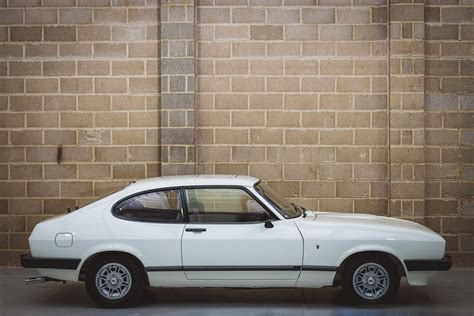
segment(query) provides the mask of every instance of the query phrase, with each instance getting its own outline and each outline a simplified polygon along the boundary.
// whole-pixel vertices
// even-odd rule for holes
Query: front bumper
[[[21,261],[21,265],[25,268],[50,269],[59,269],[72,270],[76,270],[80,263],[82,259],[68,258],[42,258],[32,257],[29,253],[20,256]]]
[[[446,271],[451,269],[452,265],[452,261],[450,255],[445,255],[444,258],[431,260],[432,259],[412,260],[404,260],[406,266],[408,271]]]

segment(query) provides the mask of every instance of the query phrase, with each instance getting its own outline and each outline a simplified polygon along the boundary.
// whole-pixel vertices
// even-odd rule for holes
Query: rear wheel
[[[145,284],[144,272],[139,264],[134,260],[127,257],[119,256],[111,256],[109,257],[102,257],[94,261],[88,269],[85,280],[87,292],[94,302],[103,307],[108,308],[119,308],[132,306],[137,303],[142,295]]]
[[[383,303],[390,301],[398,292],[400,281],[400,276],[394,264],[388,259],[379,255],[370,255],[357,257],[345,264],[342,276],[342,282],[343,292],[352,303],[372,304]]]

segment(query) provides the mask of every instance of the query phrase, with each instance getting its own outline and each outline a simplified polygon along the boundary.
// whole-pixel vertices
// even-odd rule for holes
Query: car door
[[[185,203],[189,221],[185,227],[182,239],[182,254],[183,266],[186,276],[190,280],[248,280],[247,285],[251,286],[262,283],[257,280],[284,280],[291,281],[283,284],[290,285],[299,277],[302,261],[303,245],[302,238],[295,224],[290,220],[279,220],[247,189],[239,187],[197,187],[184,189]],[[273,220],[271,228],[266,228],[264,222],[266,216]]]

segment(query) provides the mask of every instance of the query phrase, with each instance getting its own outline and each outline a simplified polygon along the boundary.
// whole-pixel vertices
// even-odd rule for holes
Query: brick
[[[226,162],[230,160],[230,149],[229,147],[217,146],[201,146],[203,147],[199,148],[199,153],[198,157],[199,161],[212,162]]]
[[[2,9],[0,12],[0,24],[6,25],[19,24],[23,24],[23,10],[19,9]]]
[[[69,7],[77,5],[75,0],[43,0],[43,6],[46,7]]]
[[[72,164],[59,164],[57,165],[48,165],[44,166],[44,170],[45,174],[44,175],[45,179],[75,179],[76,177],[76,165]]]
[[[353,32],[353,30],[351,26],[345,25],[321,25],[320,28],[320,40],[338,41],[339,40],[352,40]]]
[[[27,183],[27,192],[29,197],[37,197],[58,196],[59,194],[59,183],[57,182],[53,182],[49,181],[47,182],[41,181],[43,182],[31,182]]]
[[[1,121],[3,127],[24,127],[24,123],[25,119],[24,120],[25,115],[20,113],[8,113],[2,112],[0,115],[0,123]]]
[[[369,162],[369,149],[364,147],[358,148],[350,148],[342,147],[340,148],[336,148],[336,161],[339,162]]]
[[[352,75],[353,73],[353,62],[350,60],[321,60],[320,64],[321,74],[324,75]]]
[[[306,130],[292,130],[290,129],[285,131],[285,143],[288,144],[305,145],[309,144],[310,145],[319,143],[319,140],[318,135],[319,135],[318,131],[305,129]]]
[[[98,93],[119,93],[126,92],[127,90],[127,83],[126,79],[118,78],[96,78],[95,81],[95,92]]]
[[[153,146],[137,146],[129,147],[129,161],[145,161],[143,162],[157,161],[159,160],[158,153],[155,143],[153,143]]]
[[[280,111],[271,111],[267,113],[267,126],[272,127],[299,127],[300,125],[300,117],[299,113],[294,112]]]
[[[57,114],[45,113],[28,113],[27,116],[27,126],[30,127],[58,127],[59,123],[59,119]]]
[[[215,38],[217,39],[240,40],[248,40],[249,38],[249,28],[248,26],[234,25],[218,25],[220,26],[215,26]]]
[[[44,41],[60,42],[71,41],[76,41],[76,27],[70,26],[47,26],[49,27],[44,27]]]
[[[353,102],[352,100],[352,96],[345,94],[328,94],[326,95],[320,95],[320,108],[323,109],[352,109]]]
[[[59,22],[62,24],[88,24],[92,23],[92,10],[88,9],[60,9],[59,12]]]
[[[368,197],[369,195],[369,183],[361,182],[337,182],[336,185],[336,197],[343,197],[347,198],[348,197],[352,198],[363,197]]]
[[[93,118],[93,114],[91,113],[81,113],[67,112],[65,113],[61,113],[60,119],[61,125],[61,127],[87,127],[92,126]]]
[[[265,120],[264,116],[264,112],[248,111],[235,111],[233,112],[232,113],[232,118],[231,122],[232,122],[231,126],[263,126]]]
[[[62,182],[61,185],[61,197],[77,197],[92,196],[93,190],[92,182],[86,182],[72,181],[70,182]]]
[[[44,143],[47,145],[60,145],[67,144],[71,145],[76,144],[76,133],[75,131],[63,130],[46,130],[44,133]]]
[[[10,203],[10,209],[13,214],[17,215],[36,214],[40,214],[42,210],[42,201],[39,199],[12,199]]]
[[[78,75],[107,75],[110,73],[109,66],[109,62],[107,61],[78,61],[77,66],[78,71]]]
[[[10,175],[11,179],[41,179],[42,177],[42,169],[41,165],[11,165],[10,168]]]
[[[97,57],[108,57],[106,58],[115,57],[126,57],[126,44],[122,43],[98,43],[94,44],[94,56]]]
[[[75,75],[76,71],[75,61],[46,61],[44,62],[43,63],[43,75],[46,76],[71,76]]]
[[[161,38],[164,39],[192,39],[194,34],[194,31],[193,24],[189,23],[163,23],[165,24],[161,24]]]
[[[283,100],[282,95],[274,94],[251,94],[250,97],[250,102],[249,104],[250,108],[255,109],[281,109],[283,106]]]
[[[92,57],[92,45],[90,44],[61,44],[59,48],[60,48],[60,56],[63,57]]]
[[[274,92],[299,92],[300,90],[300,82],[299,78],[295,77],[268,77],[267,80],[267,91]]]
[[[113,178],[116,179],[141,179],[145,177],[145,169],[144,165],[140,164],[127,164],[125,165],[113,165]]]
[[[268,8],[267,11],[267,23],[276,24],[296,24],[300,22],[300,14],[299,10],[295,9],[290,9],[272,8]]]
[[[424,21],[424,9],[423,5],[394,5],[390,7],[390,21]]]
[[[221,144],[247,144],[248,142],[248,131],[243,129],[216,129],[215,131],[215,135],[216,143]]]
[[[464,7],[446,7],[441,9],[441,21],[445,23],[460,23],[465,22],[469,23],[473,21],[474,13],[473,9],[472,8]]]
[[[118,8],[109,8],[105,9],[99,8],[94,8],[94,22],[98,24],[121,23],[125,23],[127,20],[127,11],[126,9]]]
[[[285,40],[294,41],[292,40],[299,41],[318,40],[318,26],[314,25],[286,25],[285,27],[285,31],[284,36]]]
[[[127,148],[125,147],[95,147],[94,149],[94,153],[95,161],[98,162],[114,162],[127,161]]]
[[[374,41],[386,39],[387,37],[387,27],[384,25],[358,25],[354,26],[354,39],[357,40],[374,40]]]
[[[130,92],[135,93],[158,93],[159,86],[158,83],[158,78],[149,77],[147,78],[130,78],[129,80]],[[162,106],[166,103],[162,101]]]
[[[283,130],[279,129],[251,129],[250,132],[250,143],[253,144],[283,144]]]
[[[42,37],[42,28],[38,26],[39,27],[10,27],[10,41],[41,41]]]
[[[60,81],[60,87],[61,93],[69,93],[76,94],[91,93],[92,91],[92,79],[90,78],[61,78]]]
[[[267,25],[261,26],[255,25],[254,27],[254,25],[250,27],[250,36],[251,40],[282,40],[283,38],[283,26]]]
[[[265,88],[265,83],[264,78],[258,77],[234,77],[232,81],[231,86],[232,91],[237,92],[263,92]]]
[[[127,127],[128,123],[127,113],[110,113],[106,112],[104,113],[96,113],[95,116],[95,125],[98,127]]]
[[[76,108],[76,98],[73,96],[65,96],[48,95],[44,96],[44,110],[49,111],[60,111],[75,110]],[[38,103],[41,104],[41,102]]]
[[[9,64],[9,72],[10,76],[36,76],[41,75],[41,63],[39,62],[31,62],[15,61],[11,61]]]
[[[115,75],[143,75],[144,73],[144,63],[141,61],[113,61],[112,64],[112,74]]]
[[[427,25],[425,26],[426,38],[428,40],[457,40],[458,38],[458,26],[456,25],[440,25],[442,26],[434,25]]]
[[[232,11],[232,23],[264,23],[265,21],[265,10],[263,9],[249,8],[233,8]]]
[[[215,108],[218,109],[244,109],[248,108],[248,100],[247,96],[243,95],[234,95],[220,94],[215,96]]]
[[[301,91],[306,92],[330,92],[335,91],[336,82],[335,78],[327,77],[308,77],[304,78],[303,76],[301,86]]]
[[[303,42],[302,45],[302,52],[303,56],[335,56],[335,44],[333,43],[328,43],[308,42]]]
[[[337,24],[366,24],[370,23],[370,8],[336,8],[337,20]]]
[[[106,26],[95,25],[91,26],[79,26],[78,29],[78,37],[79,41],[109,41],[111,36],[111,31],[110,27]]]
[[[321,144],[326,145],[342,145],[346,144],[349,145],[353,143],[353,135],[352,131],[340,130],[324,131],[324,130],[320,132],[320,140]]]
[[[320,8],[316,9],[304,8],[302,11],[302,22],[305,23],[313,24],[330,23],[334,23],[335,21],[335,10],[333,9],[324,9]]]
[[[232,55],[235,57],[252,57],[265,56],[265,43],[251,42],[238,42],[233,45],[232,50]],[[206,46],[202,45],[199,47],[206,48],[198,55],[208,57],[230,57],[230,54],[226,52],[219,53],[218,55],[210,53]],[[222,46],[221,50],[227,49],[227,46]]]
[[[317,96],[313,95],[304,95],[299,94],[295,95],[285,95],[285,109],[293,109],[293,110],[297,109],[304,110],[317,109],[318,101]]]
[[[158,16],[158,10],[148,9],[129,9],[128,12],[128,22],[131,23],[156,23],[159,21]]]
[[[145,40],[145,27],[143,26],[113,26],[112,29],[112,40],[115,41],[125,41],[130,42],[137,41],[141,41]]]
[[[300,54],[300,44],[298,43],[278,42],[276,43],[270,43],[266,46],[268,46],[267,50],[268,56],[276,56],[280,57],[287,56],[299,56]]]
[[[230,8],[210,8],[202,7],[197,9],[197,19],[198,23],[203,24],[225,23],[229,23],[230,21]]]
[[[112,96],[112,109],[115,110],[140,110],[145,109],[145,98],[141,96],[133,96],[129,95],[121,96],[116,95],[118,96]]]
[[[47,93],[58,92],[58,80],[56,79],[46,79],[42,78],[40,79],[26,79],[26,92],[29,93]]]
[[[285,179],[292,180],[312,180],[316,179],[318,171],[316,165],[308,164],[285,164],[284,177]]]

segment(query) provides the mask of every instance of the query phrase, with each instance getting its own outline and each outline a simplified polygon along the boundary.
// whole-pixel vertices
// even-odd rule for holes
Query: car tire
[[[356,257],[345,264],[342,273],[342,285],[344,297],[351,303],[356,304],[378,304],[388,302],[394,298],[398,291],[400,283],[400,275],[396,267],[392,261],[381,255],[365,255]]]
[[[115,255],[113,256],[101,257],[93,261],[86,274],[85,283],[88,294],[95,303],[104,308],[121,308],[134,306],[142,296],[145,285],[145,277],[143,269],[136,261],[128,257]]]

